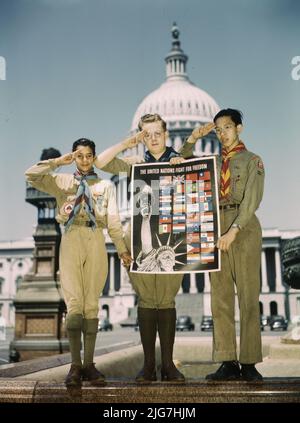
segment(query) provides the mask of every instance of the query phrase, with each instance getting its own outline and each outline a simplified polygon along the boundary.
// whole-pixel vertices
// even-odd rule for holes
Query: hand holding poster
[[[178,165],[172,166],[168,163],[146,163],[134,165],[132,169],[131,225],[132,231],[131,238],[132,242],[131,249],[134,261],[131,267],[131,272],[144,273],[197,273],[220,270],[220,253],[215,245],[220,234],[219,223],[219,213],[216,174],[216,160],[214,156],[187,160]]]

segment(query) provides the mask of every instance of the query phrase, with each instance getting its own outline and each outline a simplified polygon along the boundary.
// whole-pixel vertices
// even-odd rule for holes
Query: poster
[[[131,272],[144,273],[200,273],[220,270],[220,253],[215,245],[220,235],[219,214],[216,175],[216,159],[214,156],[192,159],[175,166],[171,166],[167,163],[146,163],[134,165],[132,170],[131,193],[131,249],[134,261],[131,267]]]

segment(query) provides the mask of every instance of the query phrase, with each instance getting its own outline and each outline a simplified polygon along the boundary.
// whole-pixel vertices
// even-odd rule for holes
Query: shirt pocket
[[[107,214],[107,199],[104,193],[94,193],[93,196],[94,203],[95,205],[95,212],[96,216],[103,217]]]
[[[233,197],[240,201],[242,200],[244,193],[245,187],[247,180],[247,170],[244,168],[238,165],[234,165],[231,170],[231,175],[232,183],[231,181],[232,189],[232,193]]]

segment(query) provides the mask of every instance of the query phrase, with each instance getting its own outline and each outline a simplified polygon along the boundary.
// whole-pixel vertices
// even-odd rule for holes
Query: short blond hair
[[[160,121],[162,126],[163,130],[166,131],[167,127],[166,123],[161,117],[159,114],[144,114],[140,119],[138,125],[138,129],[141,130],[143,129],[143,124],[148,123],[150,123]]]

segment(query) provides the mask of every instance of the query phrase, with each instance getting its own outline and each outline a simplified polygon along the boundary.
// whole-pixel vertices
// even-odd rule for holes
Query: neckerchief
[[[172,157],[176,157],[179,156],[179,152],[178,154],[172,147],[166,147],[166,150],[158,160],[147,150],[144,155],[144,158],[145,162],[169,162]]]
[[[230,170],[229,166],[230,160],[234,155],[241,151],[246,150],[245,144],[241,140],[233,149],[228,152],[227,152],[225,148],[222,148],[222,165],[221,169],[220,190],[220,199],[226,199],[228,196],[230,192],[230,176],[231,178]]]
[[[96,228],[96,221],[92,197],[89,186],[87,181],[90,180],[97,179],[98,177],[96,173],[92,169],[87,175],[82,175],[80,171],[77,168],[74,174],[74,178],[80,182],[77,190],[75,202],[74,207],[70,214],[67,222],[65,225],[65,230],[67,231],[73,222],[80,209],[82,200],[84,203],[84,207],[87,214],[91,223],[91,226],[93,230]]]

